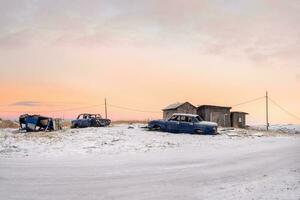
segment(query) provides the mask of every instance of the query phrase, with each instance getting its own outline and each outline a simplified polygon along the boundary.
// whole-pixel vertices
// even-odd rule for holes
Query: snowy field
[[[210,136],[183,134],[174,134],[159,132],[151,132],[140,128],[141,125],[120,125],[106,128],[70,129],[57,132],[45,133],[18,133],[13,129],[0,129],[0,199],[40,199],[73,199],[175,199],[273,199],[300,200],[300,134],[277,133],[273,132],[269,133],[254,130],[228,129],[220,130],[221,134],[216,136]]]
[[[275,131],[281,133],[298,134],[300,134],[300,125],[288,124],[283,124],[285,125],[280,124],[276,124],[274,125],[270,125],[269,130],[271,131]],[[255,126],[250,127],[257,130],[264,130],[266,129],[265,126],[259,125]]]

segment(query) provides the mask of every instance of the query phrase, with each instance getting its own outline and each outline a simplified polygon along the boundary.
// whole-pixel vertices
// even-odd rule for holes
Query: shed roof
[[[163,111],[170,110],[174,110],[183,105],[187,103],[191,105],[196,108],[195,106],[188,102],[183,102],[185,103],[176,102],[178,103],[171,104],[164,108]]]
[[[249,113],[238,111],[234,111],[230,113],[237,114],[243,114],[248,115]]]
[[[198,106],[198,108],[218,108],[231,109],[232,107],[221,106],[213,105],[200,105],[202,106]]]

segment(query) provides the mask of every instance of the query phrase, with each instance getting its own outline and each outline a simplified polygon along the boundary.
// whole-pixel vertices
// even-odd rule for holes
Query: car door
[[[166,131],[170,132],[174,132],[174,133],[178,132],[179,121],[177,120],[179,120],[179,116],[174,116],[166,122],[166,129],[167,129]]]
[[[88,116],[84,115],[85,116],[80,116],[80,118],[78,120],[78,124],[79,126],[84,128],[89,126],[89,121]]]
[[[87,116],[86,119],[85,118],[82,122],[84,127],[90,127],[91,125],[91,120],[92,120],[90,116]]]
[[[188,116],[181,116],[180,118],[179,127],[179,131],[183,133],[192,133],[193,131],[193,126],[192,117]]]
[[[76,123],[78,127],[82,127],[82,123],[83,115],[79,115],[76,121]]]

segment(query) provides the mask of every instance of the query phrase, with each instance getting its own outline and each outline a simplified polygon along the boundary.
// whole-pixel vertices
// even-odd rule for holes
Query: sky
[[[115,120],[162,118],[161,109],[172,103],[189,101],[195,105],[210,104],[229,106],[264,96],[266,89],[274,101],[295,116],[291,116],[273,104],[270,104],[270,123],[299,123],[300,109],[300,1],[294,0],[159,0],[0,0],[0,118],[15,118],[24,112],[71,118],[82,112],[104,113],[103,101],[107,97],[109,117]],[[265,104],[264,99],[232,108],[236,111],[245,111],[249,113],[248,119],[249,123],[263,123],[265,119]],[[123,108],[139,110],[152,112],[139,112]]]

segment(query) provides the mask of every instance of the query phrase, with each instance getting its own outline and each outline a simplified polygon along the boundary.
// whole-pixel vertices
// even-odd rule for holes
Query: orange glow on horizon
[[[3,3],[0,37],[0,118],[16,118],[25,111],[66,118],[73,118],[83,111],[104,114],[103,106],[60,112],[41,112],[67,109],[102,104],[106,97],[110,104],[133,109],[160,112],[162,108],[172,103],[188,101],[195,105],[208,104],[230,106],[265,95],[267,89],[271,98],[295,115],[300,116],[300,101],[299,40],[298,11],[292,2],[270,1],[261,1],[219,2],[191,0],[188,4],[184,0],[168,1],[136,1],[134,6],[116,1],[105,1],[95,5],[77,1],[70,7],[65,1],[64,8],[48,0],[23,2],[26,15],[22,15],[24,8],[13,1]],[[109,117],[115,120],[137,119],[142,120],[162,117],[161,113],[138,112],[109,107]],[[232,109],[249,113],[248,123],[265,123],[265,104],[263,100]],[[271,103],[270,108],[270,123],[300,123],[298,119],[289,115]],[[26,101],[42,102],[42,105],[13,105],[12,104]],[[53,12],[44,12],[50,6]]]

